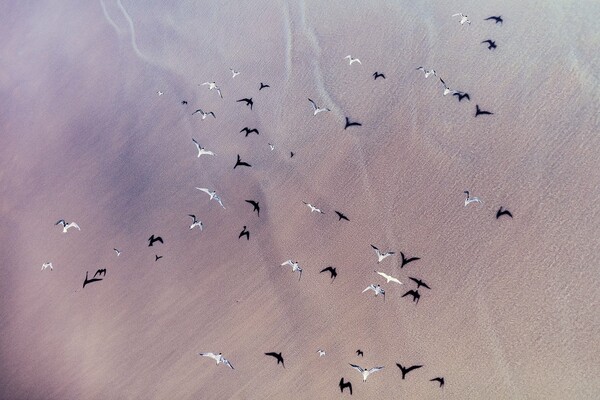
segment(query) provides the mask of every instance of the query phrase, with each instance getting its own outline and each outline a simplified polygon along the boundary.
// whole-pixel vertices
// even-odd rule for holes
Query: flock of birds
[[[417,287],[405,292],[401,297],[411,297],[413,302],[417,305],[421,297],[420,289],[433,290],[426,282],[419,278],[411,276],[407,278]],[[217,365],[223,364],[234,370],[233,364],[220,353],[200,352],[200,356],[213,359]],[[360,373],[364,383],[370,375],[384,369],[384,365],[367,369],[349,362],[350,367]],[[465,99],[470,101],[470,94],[449,88],[443,79],[438,77],[444,88],[443,95],[451,94],[457,97],[459,102]],[[396,255],[395,251],[383,251],[375,245],[370,245],[376,256],[378,265],[388,258]],[[91,283],[102,281],[106,275],[106,269],[99,269],[90,279],[87,270],[82,288]],[[283,267],[289,267],[293,273],[298,273],[298,280],[301,280],[303,270],[297,260],[289,259],[279,265]],[[385,303],[386,290],[378,283],[372,283],[361,292],[373,292],[376,297],[380,295]],[[195,188],[209,196],[209,201],[213,200],[225,209],[222,199],[215,190],[202,187]],[[214,152],[203,147],[196,139],[191,139],[197,151],[197,157],[206,156],[217,156]],[[375,273],[385,280],[387,284],[404,285],[399,279],[384,272],[375,269]],[[76,222],[67,222],[63,218],[54,223],[61,226],[63,233],[68,233],[71,228],[82,230]],[[484,203],[479,197],[472,197],[469,191],[465,191],[464,207]],[[403,381],[410,372],[423,367],[423,365],[414,365],[406,367],[397,362]],[[313,116],[332,110],[326,107],[321,107],[308,97]],[[200,86],[207,86],[209,91],[215,91],[222,100],[224,95],[215,81],[201,83]],[[203,232],[204,225],[195,214],[187,214],[192,219],[189,230],[196,228]],[[420,257],[407,257],[404,252],[400,252],[401,261],[400,268],[417,261]],[[338,275],[337,267],[328,266],[319,273],[328,273],[332,284]],[[203,120],[209,117],[216,118],[215,113],[198,108],[191,115],[199,115]],[[265,356],[272,357],[285,368],[282,352],[265,352]],[[156,244],[164,244],[163,237],[152,234],[148,239],[148,246],[152,247]],[[260,217],[260,201],[249,199],[244,201],[253,207],[252,211]],[[338,384],[342,394],[346,388],[352,394],[352,384],[343,377]],[[361,122],[353,121],[345,117],[344,130],[362,126]],[[242,160],[238,153],[233,169],[240,167],[252,167],[250,163]],[[315,205],[303,201],[311,213],[326,214],[323,210]],[[254,101],[251,96],[235,101],[253,109]],[[416,68],[424,73],[425,78],[437,75],[436,70],[421,67]],[[500,207],[495,215],[497,219],[503,216],[514,217],[510,211]],[[350,222],[350,218],[341,211],[333,210],[339,221]],[[259,135],[259,131],[254,128],[245,127],[239,131],[247,136],[253,133]],[[250,240],[250,233],[245,225],[237,238]],[[460,25],[472,23],[464,13],[458,13],[453,15],[460,17]],[[429,381],[438,383],[440,388],[444,386],[446,380],[441,376],[434,377]],[[349,65],[362,64],[360,60],[349,55],[345,57]],[[481,110],[477,104],[475,116],[484,115],[492,115],[492,112]],[[498,24],[502,24],[503,20],[501,16],[492,16],[484,20],[493,20]],[[374,79],[386,79],[385,74],[377,71],[372,74]],[[42,264],[42,271],[49,268],[52,272],[53,266],[50,261]],[[488,43],[490,50],[496,48],[495,41],[486,40],[481,43]],[[270,88],[270,85],[261,82],[259,91]],[[237,70],[231,69],[232,79],[241,74]],[[317,352],[320,358],[327,354],[320,348]],[[356,357],[361,357],[365,354],[360,349],[356,351]],[[120,257],[121,251],[114,247],[115,254]],[[155,254],[155,261],[161,260],[162,256]],[[274,144],[268,143],[272,152],[275,148]],[[188,101],[182,100],[181,105],[187,105]],[[157,95],[161,96],[165,93],[158,90]],[[294,152],[290,152],[290,157],[294,156]]]

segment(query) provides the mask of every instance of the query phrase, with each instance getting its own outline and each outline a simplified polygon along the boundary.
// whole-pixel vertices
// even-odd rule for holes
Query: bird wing
[[[414,365],[405,369],[407,373],[415,369],[421,368],[423,366],[421,365]]]
[[[78,229],[79,230],[81,230],[77,223],[73,222],[69,223],[67,226],[67,228],[72,227],[74,227]]]
[[[393,278],[392,277],[382,272],[376,271],[375,272],[380,275],[384,278],[389,281],[389,280]]]
[[[201,188],[197,187],[195,188],[203,192],[204,192],[210,196],[211,196],[211,192],[210,190],[206,188]]]
[[[373,373],[381,370],[385,367],[381,366],[379,367],[374,367],[368,370],[369,373]]]
[[[350,365],[351,367],[358,371],[362,374],[362,372],[365,370],[361,367],[357,365],[351,364]]]
[[[55,225],[62,224],[64,228],[65,224],[66,226],[66,221],[63,219],[60,220],[55,223]]]
[[[199,353],[199,355],[211,358],[217,360],[218,358],[219,357],[215,354],[211,352],[206,352],[208,353]]]
[[[369,290],[374,290],[372,286],[368,286],[367,288],[362,291],[362,293],[363,293]]]
[[[192,214],[188,214],[188,216],[192,217],[195,222],[196,220],[196,216]]]
[[[318,108],[318,107],[314,101],[309,98],[310,99],[308,99],[310,103],[311,103],[314,110],[317,110]]]
[[[379,252],[379,249],[375,246],[372,244],[371,243],[371,247],[377,252]]]
[[[281,264],[280,266],[284,266],[286,265],[293,266],[293,263],[291,259],[289,260],[288,260]]]
[[[227,359],[223,358],[223,363],[232,369],[234,369],[230,362]]]

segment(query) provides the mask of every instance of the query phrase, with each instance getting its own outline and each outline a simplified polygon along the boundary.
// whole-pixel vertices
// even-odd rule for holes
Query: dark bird
[[[339,217],[339,221],[341,221],[343,219],[347,221],[350,221],[344,214],[338,211],[335,211],[335,212],[338,216]]]
[[[154,243],[155,242],[157,241],[164,244],[162,237],[158,236],[159,237],[155,237],[153,234],[148,240],[149,241],[149,245],[147,246],[152,247]]]
[[[245,102],[248,107],[249,105],[252,111],[253,103],[253,99],[251,98],[244,98],[236,101],[239,102]]]
[[[409,263],[421,259],[418,257],[412,257],[407,259],[404,254],[403,252],[400,252],[402,260],[401,261],[401,268],[402,268],[407,264]]]
[[[374,80],[378,79],[380,77],[384,79],[386,79],[385,75],[382,73],[374,72],[372,76],[374,77]]]
[[[513,216],[511,212],[506,209],[503,210],[503,206],[502,208],[501,206],[497,212],[496,217],[497,219],[501,217],[503,215],[507,215],[511,218],[513,218]]]
[[[94,275],[93,278],[95,278],[97,276],[106,276],[106,269],[98,269]]]
[[[233,169],[234,169],[238,166],[242,166],[251,167],[251,165],[249,163],[241,161],[240,155],[238,153],[237,157],[237,161]]]
[[[271,86],[267,84],[263,84],[261,81],[259,91],[263,89],[264,88],[268,88]]]
[[[422,367],[422,365],[414,365],[410,367],[403,367],[401,364],[397,363],[396,364],[401,371],[402,373],[402,379],[404,380],[407,373],[408,373],[411,371]]]
[[[245,201],[253,206],[253,211],[257,211],[258,217],[260,213],[260,209],[259,202],[252,200],[245,200]]]
[[[437,378],[430,379],[430,381],[435,382],[435,381],[439,382],[439,386],[440,388],[444,386],[445,382],[443,377],[435,377]]]
[[[294,152],[290,152],[290,158],[293,158],[295,154]]]
[[[493,115],[493,113],[488,111],[483,111],[478,107],[480,106],[476,105],[476,112],[475,117],[477,117],[479,115]]]
[[[327,271],[330,272],[332,281],[333,282],[337,276],[337,272],[335,267],[329,266],[320,271],[320,273],[327,272]]]
[[[349,382],[344,382],[344,378],[342,377],[339,383],[339,386],[342,394],[345,388],[349,388],[350,393],[352,396],[352,384],[348,381]]]
[[[418,304],[420,297],[418,290],[410,290],[400,297],[404,297],[409,295],[413,296],[413,302],[415,302]]]
[[[184,100],[182,101],[181,102],[182,105],[187,105],[188,103],[188,102]]]
[[[489,50],[493,50],[493,49],[497,48],[495,41],[489,40],[484,40],[486,41],[482,41],[481,44],[487,43],[488,44],[488,48]]]
[[[421,287],[421,286],[427,288],[427,289],[431,289],[426,283],[419,279],[411,277],[408,278],[417,284],[417,289]]]
[[[495,20],[496,25],[497,24],[500,23],[502,26],[503,20],[501,16],[491,16],[483,20]]]
[[[164,257],[162,256],[155,255],[155,262],[162,258]]]
[[[249,240],[249,238],[250,234],[248,230],[247,232],[246,226],[243,226],[243,229],[239,235],[238,239],[242,237],[242,236],[246,236],[247,240]]]
[[[359,356],[363,357],[364,355],[363,351],[359,349],[356,351],[357,356]]]
[[[83,285],[83,287],[84,289],[87,284],[104,280],[101,278],[96,278],[88,279],[88,273],[86,270],[86,276]]]
[[[350,121],[348,117],[344,118],[346,119],[345,126],[344,130],[345,130],[349,127],[354,126],[362,126],[362,124],[357,122],[350,122]]]
[[[463,99],[465,98],[470,101],[470,97],[468,93],[462,92],[457,92],[453,94],[453,96],[457,96],[459,101],[459,103]]]
[[[250,129],[248,127],[244,127],[240,132],[240,133],[243,132],[247,133],[245,135],[246,138],[250,133],[257,133],[255,134],[259,135],[259,131],[256,128]]]
[[[278,365],[280,362],[285,369],[284,360],[282,356],[282,353],[268,352],[269,353],[264,353],[265,355],[273,357],[277,359],[277,363]]]

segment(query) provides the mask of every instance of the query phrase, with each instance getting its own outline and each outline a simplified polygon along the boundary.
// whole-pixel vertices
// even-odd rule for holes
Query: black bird
[[[250,129],[248,127],[244,127],[240,132],[240,133],[243,132],[247,133],[245,135],[246,138],[250,133],[257,133],[255,134],[259,135],[259,131],[256,128]]]
[[[259,202],[257,202],[253,200],[246,200],[244,201],[254,206],[253,211],[257,211],[258,217],[260,213],[260,209]]]
[[[468,93],[462,92],[456,92],[458,93],[454,93],[453,96],[457,96],[460,103],[460,100],[461,102],[463,98],[465,98],[470,101],[470,97]]]
[[[337,276],[337,272],[335,267],[329,266],[320,271],[320,273],[327,272],[327,271],[330,272],[332,280],[332,282],[334,281]]]
[[[243,229],[239,235],[238,239],[245,235],[248,241],[250,235],[249,231],[246,230],[246,226],[243,226]]]
[[[157,241],[164,244],[162,237],[158,236],[159,237],[155,237],[153,234],[148,240],[149,241],[149,245],[147,246],[152,247],[154,243],[155,242]]]
[[[496,217],[497,219],[501,217],[500,216],[504,215],[508,215],[511,218],[513,218],[513,216],[511,212],[506,209],[503,210],[503,209],[502,205],[497,212]]]
[[[238,166],[242,166],[251,167],[251,165],[249,163],[241,161],[240,155],[238,153],[237,157],[237,161],[233,169],[234,169]]]
[[[271,356],[277,359],[277,366],[280,362],[285,369],[284,360],[282,356],[282,353],[268,352],[269,353],[264,353],[265,355],[270,356]]]
[[[411,371],[422,367],[422,365],[414,365],[410,367],[403,367],[401,364],[397,363],[396,364],[401,371],[402,373],[402,379],[404,380],[407,373]]]
[[[400,252],[402,260],[401,268],[402,268],[407,264],[409,263],[421,259],[418,257],[412,257],[407,259],[404,254],[403,252]]]
[[[261,81],[259,91],[263,89],[263,88],[267,88],[271,87],[267,84],[263,84]]]
[[[155,262],[162,258],[164,257],[162,256],[155,255]]]
[[[106,276],[106,269],[98,269],[94,275],[93,278],[94,278],[99,275],[100,276]]]
[[[342,394],[345,388],[349,388],[350,393],[352,396],[352,384],[348,381],[349,382],[344,382],[344,378],[342,377],[339,383],[339,386]]]
[[[476,112],[475,117],[477,117],[479,115],[493,115],[493,113],[488,111],[483,111],[478,107],[480,106],[476,105]]]
[[[354,126],[362,126],[362,124],[357,122],[350,122],[350,121],[348,117],[344,118],[346,119],[345,126],[344,130],[345,130],[349,127]]]
[[[363,351],[359,349],[356,351],[357,356],[359,356],[363,357],[364,355]]]
[[[433,382],[435,381],[439,382],[439,387],[443,387],[445,383],[444,378],[442,377],[437,377],[429,380]]]
[[[410,290],[408,291],[403,295],[400,297],[406,297],[404,296],[412,295],[413,297],[413,302],[415,302],[418,304],[420,297],[420,295],[417,288],[417,290]]]
[[[374,72],[373,74],[374,80],[375,80],[380,77],[384,79],[386,79],[385,75],[382,73]]]
[[[86,276],[83,285],[83,289],[89,283],[98,282],[96,281],[101,281],[104,279],[100,278],[96,278],[88,279],[88,273],[86,270]]]
[[[184,100],[180,103],[183,105],[187,105],[188,103],[188,102]]]
[[[431,289],[426,283],[419,279],[411,277],[408,278],[413,281],[417,284],[417,289],[421,287],[422,286],[428,289]]]
[[[290,158],[293,158],[295,154],[294,152],[290,152]]]
[[[339,221],[341,221],[343,219],[347,221],[350,221],[344,214],[338,211],[335,211],[335,212],[338,216],[339,217]]]
[[[252,111],[253,103],[253,99],[251,98],[244,98],[236,101],[239,102],[245,102],[248,107],[249,105]]]
[[[491,16],[483,20],[495,20],[496,25],[497,24],[500,23],[502,26],[503,20],[501,16]]]
[[[489,50],[493,50],[493,49],[497,48],[495,41],[489,40],[484,40],[486,41],[482,41],[481,44],[486,43],[488,43],[488,48]]]

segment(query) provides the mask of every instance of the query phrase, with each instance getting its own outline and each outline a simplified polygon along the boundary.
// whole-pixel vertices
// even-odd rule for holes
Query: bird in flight
[[[506,209],[503,210],[503,206],[502,208],[501,206],[497,212],[496,217],[497,219],[501,217],[502,215],[506,215],[510,217],[511,218],[513,218],[513,216],[511,212]]]
[[[245,201],[253,206],[253,210],[251,211],[256,211],[259,217],[260,212],[260,209],[259,202],[252,200],[245,200]]]
[[[200,227],[199,228],[202,232],[203,228],[203,224],[202,221],[197,220],[196,216],[192,214],[189,214],[187,215],[193,219],[193,221],[189,228],[191,230],[196,227]]]
[[[348,388],[350,392],[351,396],[352,394],[352,386],[351,382],[344,382],[344,378],[342,377],[339,383],[339,386],[342,393],[343,393],[345,388]]]
[[[411,262],[416,261],[420,259],[421,258],[417,257],[406,258],[403,252],[401,252],[401,268],[402,268],[407,264]]]
[[[445,96],[449,94],[453,94],[454,95],[456,93],[460,93],[456,90],[450,89],[446,84],[444,80],[441,77],[440,80],[444,87],[444,90],[443,95]]]
[[[50,268],[51,272],[53,270],[53,266],[51,262],[44,262],[42,266],[41,271],[42,271],[47,268]]]
[[[343,219],[347,221],[351,221],[347,218],[347,216],[342,213],[338,211],[335,211],[335,212],[339,218],[338,222],[339,221],[341,221]]]
[[[157,91],[158,96],[162,96],[164,93],[165,92],[159,91]]]
[[[346,118],[344,130],[352,126],[362,126],[362,124],[358,122],[351,122],[347,116]]]
[[[273,151],[275,149],[275,145],[274,145],[270,143],[268,143],[270,150]]]
[[[295,154],[294,152],[290,152],[290,158],[293,158]]]
[[[159,259],[163,258],[163,256],[155,255],[155,261],[156,263]]]
[[[417,289],[421,287],[421,286],[427,288],[427,289],[431,289],[426,283],[419,279],[411,277],[408,278],[417,284]]]
[[[326,352],[323,350],[319,349],[320,350],[317,350],[318,355],[319,353],[319,357],[322,357],[326,355]]]
[[[248,127],[244,127],[244,128],[240,130],[240,133],[245,132],[245,137],[246,137],[251,133],[257,133],[255,134],[259,135],[259,131],[256,128],[250,129]]]
[[[186,105],[189,103],[185,100],[184,100],[182,101],[181,102],[182,105]]]
[[[152,247],[154,244],[154,243],[158,241],[159,242],[163,244],[164,244],[162,237],[158,236],[159,237],[155,237],[154,235],[150,235],[152,236],[148,239],[149,244],[148,247]]]
[[[475,117],[479,116],[480,115],[493,115],[493,113],[488,111],[482,111],[478,105],[476,105],[476,112]]]
[[[326,272],[330,272],[331,277],[331,281],[333,284],[333,282],[337,276],[337,272],[335,267],[329,266],[320,271],[320,273]]]
[[[307,207],[311,209],[311,213],[313,212],[317,212],[323,214],[325,213],[320,209],[316,207],[309,203],[303,201],[304,204],[308,206]]]
[[[282,365],[285,369],[284,360],[282,356],[282,353],[268,352],[269,353],[264,353],[265,355],[273,357],[277,359],[277,366],[280,362]]]
[[[293,261],[290,259],[280,265],[280,266],[284,266],[288,265],[292,267],[292,272],[294,272],[298,271],[299,273],[299,280],[301,279],[302,271],[303,271],[301,267],[299,266],[298,262]]]
[[[252,111],[253,103],[253,99],[251,98],[244,98],[236,101],[237,102],[245,102],[247,106],[249,106]]]
[[[413,302],[415,302],[418,304],[420,297],[420,295],[417,288],[417,290],[410,290],[408,291],[403,295],[400,297],[405,297],[409,295],[413,297]]]
[[[402,373],[402,379],[404,380],[407,374],[412,371],[414,370],[422,367],[422,365],[415,365],[408,367],[403,367],[401,364],[397,363],[396,364],[401,371]]]
[[[220,88],[217,86],[215,82],[206,82],[201,85],[207,85],[209,86],[209,90],[216,90],[220,97],[223,98]]]
[[[364,357],[364,354],[362,350],[358,349],[356,352],[357,356]]]
[[[372,243],[371,246],[374,250],[378,258],[378,262],[376,263],[379,263],[386,258],[396,253],[392,251],[382,252],[374,245]]]
[[[363,382],[367,382],[366,381],[369,375],[373,373],[381,370],[384,368],[383,366],[379,367],[374,367],[368,370],[361,367],[357,365],[351,364],[350,365],[350,366],[359,372],[360,372],[363,378]]]
[[[430,379],[430,381],[435,382],[437,381],[439,384],[439,386],[440,388],[444,386],[445,382],[444,378],[442,377],[435,377],[437,378]]]
[[[201,155],[206,155],[215,156],[215,153],[211,151],[207,150],[203,147],[193,138],[192,139],[192,140],[196,147],[198,151],[198,156],[197,154],[198,159]]]
[[[81,230],[77,223],[73,222],[67,223],[63,218],[55,223],[55,225],[59,225],[59,224],[63,226],[63,233],[67,233],[69,228],[71,228],[73,227],[79,230]]]
[[[239,76],[240,72],[233,70],[235,69],[229,68],[232,73],[232,78],[235,78],[238,74]]]
[[[380,294],[381,294],[385,303],[385,290],[378,284],[372,284],[370,285],[361,292],[363,293],[369,290],[375,291],[374,292],[376,297],[377,296]]]
[[[203,121],[205,119],[210,115],[212,115],[215,119],[216,117],[213,111],[207,113],[205,112],[201,109],[198,109],[191,114],[193,115],[197,113],[200,113]]]
[[[238,238],[239,240],[242,236],[246,236],[247,240],[249,240],[250,234],[248,230],[247,232],[246,226],[243,226],[243,229],[239,235]]]
[[[469,191],[464,191],[465,195],[466,193],[466,198],[464,204],[465,207],[472,203],[478,203],[483,204],[483,200],[477,197],[471,197]]]
[[[249,163],[241,161],[240,155],[238,153],[236,164],[235,164],[233,169],[234,169],[238,166],[242,166],[251,167],[251,165]]]
[[[465,98],[470,101],[470,97],[468,93],[464,92],[456,92],[452,94],[454,95],[452,96],[457,96],[459,103],[463,99]]]
[[[121,252],[121,251],[115,248],[113,248],[113,249],[117,255],[118,256],[120,256]]]
[[[436,71],[432,69],[430,70],[423,68],[425,67],[419,66],[421,67],[416,68],[416,70],[420,70],[424,72],[425,78],[427,78],[432,75],[437,76],[436,73]]]
[[[465,14],[461,13],[455,13],[457,14],[453,14],[452,17],[459,16],[461,17],[460,22],[461,26],[462,25],[466,24],[464,23],[471,24],[471,22]]]
[[[331,111],[330,109],[325,107],[321,108],[317,106],[317,105],[314,101],[309,98],[308,99],[311,104],[313,108],[313,114],[315,117],[318,113],[322,112]]]
[[[376,271],[374,271],[388,281],[386,282],[388,283],[391,281],[399,284],[403,284],[397,278],[393,277],[382,272]]]
[[[493,49],[497,48],[496,42],[488,39],[481,42],[483,45],[483,43],[487,43],[488,44],[488,48],[489,50],[493,50]]]
[[[261,81],[259,91],[265,88],[269,88],[271,86],[267,84],[263,84]]]
[[[94,278],[90,279],[88,279],[88,271],[86,271],[86,276],[83,285],[83,287],[84,289],[87,284],[103,280],[103,278],[95,278],[96,274],[98,274],[98,271],[100,271],[99,269],[94,276]]]
[[[234,368],[229,361],[222,356],[222,353],[215,354],[211,352],[207,352],[209,353],[197,353],[202,356],[211,358],[215,360],[216,361],[216,365],[218,365],[221,363],[228,366],[229,368],[234,369]]]
[[[343,58],[349,60],[349,65],[351,65],[355,62],[359,62],[357,63],[362,64],[360,60],[357,58],[352,58],[351,55],[349,55]]]
[[[500,23],[502,26],[503,20],[501,16],[491,16],[483,20],[494,20],[496,24]]]
[[[379,78],[381,78],[386,79],[385,75],[382,73],[374,72],[372,76],[374,77],[374,81],[375,80]]]
[[[206,188],[201,188],[197,187],[195,188],[206,193],[210,196],[210,199],[208,200],[213,200],[213,199],[218,202],[221,206],[221,207],[225,209],[225,208],[220,197],[216,194],[216,191],[210,191],[210,190]]]

